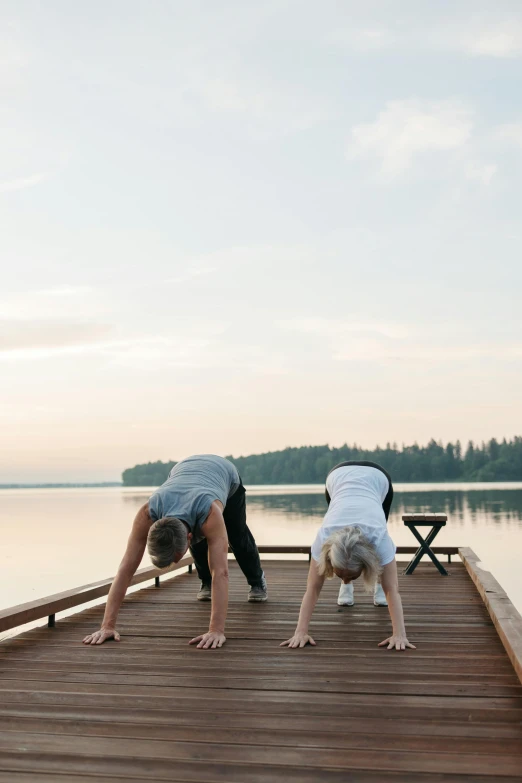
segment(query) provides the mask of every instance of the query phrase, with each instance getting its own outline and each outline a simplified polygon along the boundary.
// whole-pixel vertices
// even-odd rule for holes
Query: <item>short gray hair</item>
[[[163,517],[155,522],[150,528],[147,539],[147,548],[153,565],[159,568],[164,568],[168,566],[173,562],[176,555],[184,554],[188,546],[188,530],[186,524],[176,517]]]
[[[331,579],[334,575],[334,569],[356,571],[362,569],[363,580],[367,589],[372,590],[382,571],[378,555],[374,546],[364,535],[361,529],[356,526],[349,526],[333,533],[323,544],[318,565],[319,574]]]

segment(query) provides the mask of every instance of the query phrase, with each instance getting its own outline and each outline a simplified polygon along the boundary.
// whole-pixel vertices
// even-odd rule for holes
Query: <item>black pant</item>
[[[258,551],[254,538],[246,523],[246,492],[241,482],[238,489],[227,501],[223,514],[230,547],[242,571],[250,585],[260,585],[263,574]],[[211,584],[211,575],[208,562],[208,541],[204,538],[189,549],[195,562],[198,575],[201,581],[206,584]]]
[[[386,477],[388,479],[389,487],[388,491],[382,505],[386,520],[388,521],[390,511],[393,499],[394,492],[391,478],[387,471],[376,463],[368,461],[346,461],[337,465],[329,471],[328,475],[338,468],[346,466],[363,466],[375,468],[383,473]],[[327,490],[325,490],[326,500],[329,506],[331,499]]]

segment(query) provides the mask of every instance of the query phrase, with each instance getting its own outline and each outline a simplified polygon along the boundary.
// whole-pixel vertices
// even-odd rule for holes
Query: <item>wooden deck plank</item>
[[[62,734],[48,735],[12,731],[0,737],[0,760],[2,752],[39,753],[55,753],[85,758],[100,757],[104,759],[117,757],[129,760],[148,759],[154,762],[163,759],[173,761],[203,761],[232,765],[238,762],[263,767],[267,760],[266,748],[255,745],[212,743],[201,741],[182,742],[177,740],[133,739],[75,736],[73,745],[70,737]],[[520,774],[522,755],[475,753],[446,753],[438,741],[427,751],[388,749],[379,748],[378,754],[374,749],[357,748],[357,768],[387,771],[418,771],[436,773],[478,774],[495,776]],[[288,747],[270,745],[270,764],[283,768],[287,766],[321,769],[326,768],[345,770],[353,767],[354,753],[352,749]]]
[[[214,669],[210,676],[198,680],[198,687],[190,690],[191,697],[201,698],[208,685],[209,695],[220,697],[225,689],[230,692],[227,697],[236,699],[238,691],[244,692],[252,688],[252,678],[256,678],[255,691],[274,693],[274,685],[278,686],[277,690],[285,693],[287,698],[293,692],[313,694],[319,691],[323,693],[337,692],[344,694],[380,694],[384,696],[443,696],[447,698],[466,696],[473,697],[518,697],[517,682],[511,678],[486,674],[479,678],[470,675],[406,674],[400,671],[383,673],[377,671],[353,674],[349,683],[339,678],[327,679],[312,673],[303,673],[296,677],[283,670],[269,678],[257,677],[254,672],[249,680],[234,677],[227,672],[225,680],[222,672]],[[82,686],[82,692],[102,690],[112,684],[116,686],[132,684],[135,676],[131,674],[120,675],[108,674],[101,676],[82,673],[71,673],[63,681],[67,691],[74,690],[76,685]],[[150,675],[135,684],[147,688],[151,685],[167,688],[186,687],[179,684],[194,676],[193,672],[175,679],[167,676]],[[30,683],[35,682],[35,690],[54,691],[56,683],[63,682],[56,671],[42,680],[35,680],[28,676],[29,689],[33,690]],[[20,678],[13,678],[1,692],[19,687]],[[282,677],[286,681],[283,688],[279,687]],[[94,686],[84,690],[83,685]],[[401,684],[396,683],[397,679],[401,679]]]
[[[442,697],[380,696],[361,694],[347,694],[335,704],[335,710],[340,720],[367,711],[380,713],[387,711],[393,714],[407,715],[410,720],[445,721],[450,714],[453,721],[520,723],[520,702],[513,703],[508,699],[492,699],[473,697]],[[154,702],[162,709],[186,709],[218,711],[231,711],[270,715],[287,715],[291,726],[295,717],[303,714],[303,702],[295,697],[300,694],[292,693],[290,701],[286,694],[279,694],[279,700],[266,701],[260,697],[266,695],[261,692],[258,699],[255,690],[248,691],[237,697],[237,692],[223,691],[222,695],[216,698],[215,692],[206,698],[203,691],[183,689],[182,695],[173,695],[160,698],[154,697]],[[97,705],[109,697],[111,704],[127,710],[146,709],[151,703],[150,695],[120,694],[111,689],[96,689],[86,692],[70,685],[69,689],[42,690],[24,689],[2,690],[1,703],[90,706]],[[306,693],[307,697],[307,714],[314,715],[318,723],[332,713],[332,698],[321,700],[316,696],[313,700]]]
[[[358,662],[357,671],[352,674],[351,681],[364,682],[394,682],[399,675],[403,682],[448,683],[457,682],[498,685],[509,685],[518,686],[518,679],[512,671],[499,671],[497,667],[482,672],[477,670],[462,672],[460,663],[452,670],[448,662],[424,662],[424,667],[409,666],[407,670],[402,665],[388,666],[383,673],[380,662],[363,662]],[[283,673],[293,681],[313,674],[324,680],[324,667],[305,663],[292,666],[292,662],[279,659],[276,666],[268,667],[264,661],[262,666],[220,665],[220,661],[213,661],[207,668],[203,678],[200,673],[200,667],[194,664],[189,665],[184,661],[175,663],[175,676],[180,677],[199,675],[202,681],[219,677],[225,670],[229,679],[236,682],[244,679],[262,681],[265,687],[274,677]],[[0,666],[0,674],[7,678],[19,678],[45,672],[55,678],[57,674],[66,673],[70,679],[76,674],[92,673],[92,657],[73,662],[56,656],[56,658],[36,661],[28,657],[11,659]],[[154,663],[154,674],[150,674],[150,662],[138,663],[132,658],[125,660],[97,662],[95,675],[136,677],[143,676],[158,679],[172,676],[173,662]],[[341,686],[346,685],[346,677],[342,671],[328,674],[328,682],[337,683]]]
[[[520,686],[517,681],[505,684],[494,681],[468,682],[459,678],[445,683],[440,677],[433,681],[428,681],[423,677],[410,682],[397,675],[387,680],[376,673],[372,678],[363,678],[357,675],[347,680],[340,677],[327,678],[323,677],[311,678],[309,674],[293,675],[286,673],[282,682],[281,677],[261,678],[254,674],[245,678],[227,677],[226,690],[248,690],[293,693],[335,693],[352,694],[357,693],[389,695],[438,696],[452,697],[456,696],[519,697],[522,706]],[[105,674],[94,671],[85,672],[45,671],[21,668],[15,670],[2,668],[0,676],[7,687],[12,683],[20,685],[22,680],[28,688],[39,687],[43,682],[52,688],[52,683],[69,686],[110,686],[111,690],[116,686],[125,686],[153,688],[184,688],[187,681],[186,675],[175,676],[164,674]],[[218,674],[208,676],[199,674],[194,687],[206,691],[223,690],[223,678]],[[157,691],[150,691],[153,696]]]
[[[419,734],[403,735],[398,726],[394,733],[378,733],[374,730],[361,732],[355,722],[351,731],[341,730],[337,727],[328,731],[319,731],[315,725],[306,731],[285,728],[284,732],[259,726],[247,729],[242,726],[230,727],[214,726],[211,732],[205,732],[205,744],[231,744],[269,746],[273,747],[396,750],[399,735],[401,750],[415,750],[427,752],[505,754],[522,757],[522,738],[504,739],[501,744],[496,737],[487,736],[477,737],[456,736],[448,731],[445,735],[435,737],[431,734]],[[108,737],[160,740],[173,741],[173,725],[151,725],[82,719],[73,721],[67,718],[42,720],[38,717],[8,717],[0,715],[0,732],[13,732],[17,734],[55,734],[75,736]],[[207,724],[194,721],[191,725],[176,725],[175,736],[177,742],[200,742],[194,731]]]
[[[231,567],[230,617],[225,648],[208,653],[188,646],[187,639],[206,628],[210,606],[196,602],[197,579],[188,573],[130,595],[123,606],[119,628],[124,640],[99,647],[82,647],[80,638],[98,624],[104,608],[97,606],[58,622],[55,629],[39,628],[0,644],[0,780],[78,780],[160,780],[256,783],[305,781],[411,781],[431,783],[468,780],[477,782],[522,780],[522,688],[479,593],[461,563],[449,564],[450,578],[441,578],[430,564],[420,564],[414,575],[400,578],[407,625],[417,650],[401,654],[376,648],[390,630],[388,610],[376,607],[357,585],[355,607],[342,608],[335,605],[339,581],[326,583],[311,629],[319,646],[296,651],[278,648],[294,629],[309,564],[298,561],[273,561],[263,563],[269,584],[269,602],[258,606],[246,603],[247,585],[234,563]]]
[[[358,783],[429,783],[491,783],[494,778],[484,775],[430,774],[419,772],[366,771],[362,770],[308,769],[302,766],[281,768],[268,763],[261,767],[237,763],[224,766],[206,762],[167,761],[163,760],[157,761],[109,757],[105,759],[83,757],[78,759],[70,756],[26,754],[22,759],[12,754],[4,756],[10,770],[2,779],[10,782],[14,780],[33,781],[79,781],[83,783],[102,780],[113,783],[114,780],[167,781],[174,783],[270,783],[282,779],[287,783]],[[498,777],[504,783],[520,783],[519,775]],[[28,768],[32,770],[38,765],[38,772],[19,778],[24,775],[23,770]]]
[[[289,721],[285,715],[271,715],[264,713],[247,713],[238,715],[235,711],[208,712],[200,714],[186,709],[175,711],[149,707],[130,710],[98,702],[98,706],[49,704],[6,703],[0,704],[0,716],[7,718],[38,718],[44,726],[48,719],[58,719],[75,723],[82,720],[106,723],[134,723],[144,727],[151,725],[156,726],[210,728],[214,727],[239,729],[270,730],[285,734],[289,729]],[[342,732],[364,733],[378,738],[380,734],[404,737],[419,736],[490,738],[507,738],[522,741],[522,726],[518,723],[485,723],[455,722],[452,718],[439,722],[420,722],[409,718],[398,721],[394,718],[373,716],[369,718],[362,716],[344,716],[342,723]],[[317,732],[318,715],[301,715],[293,716],[290,731]],[[340,731],[339,719],[330,715],[320,716],[321,731],[335,733]]]

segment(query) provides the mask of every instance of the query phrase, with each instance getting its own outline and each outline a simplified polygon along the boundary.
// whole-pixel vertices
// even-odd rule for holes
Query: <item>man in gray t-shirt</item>
[[[140,510],[135,519],[125,554],[109,594],[101,629],[83,639],[85,644],[100,644],[110,638],[120,639],[115,627],[118,613],[126,591],[147,547],[153,564],[161,568],[180,561],[189,547],[202,583],[198,596],[198,600],[212,600],[212,606],[209,631],[190,641],[205,649],[221,647],[225,640],[224,630],[228,604],[228,547],[230,546],[250,586],[248,601],[261,602],[267,599],[266,585],[255,541],[246,523],[245,491],[235,465],[223,458],[213,455],[197,455],[187,458],[173,467],[167,480]]]
[[[175,517],[184,521],[193,535],[192,544],[196,543],[204,537],[201,528],[208,516],[212,502],[218,500],[225,510],[229,498],[236,492],[241,484],[241,480],[235,466],[224,458],[213,455],[196,455],[183,460],[175,465],[164,483],[149,499],[149,512],[153,523],[162,518]]]

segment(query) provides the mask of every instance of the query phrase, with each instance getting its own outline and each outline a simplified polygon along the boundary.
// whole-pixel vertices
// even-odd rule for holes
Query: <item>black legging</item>
[[[242,483],[233,495],[228,498],[223,514],[230,547],[234,554],[238,564],[250,585],[262,584],[263,572],[257,547],[253,536],[246,522],[246,504],[245,489]],[[212,579],[208,561],[208,545],[205,537],[190,547],[190,551],[195,562],[197,572],[201,581],[206,584],[210,584]]]
[[[382,505],[386,520],[387,522],[389,516],[394,494],[391,477],[386,470],[376,463],[368,461],[346,461],[340,463],[330,470],[327,477],[338,468],[346,466],[362,466],[375,468],[383,473],[386,477],[388,479],[389,487],[388,491]],[[329,506],[331,499],[327,489],[325,489],[325,496]]]

